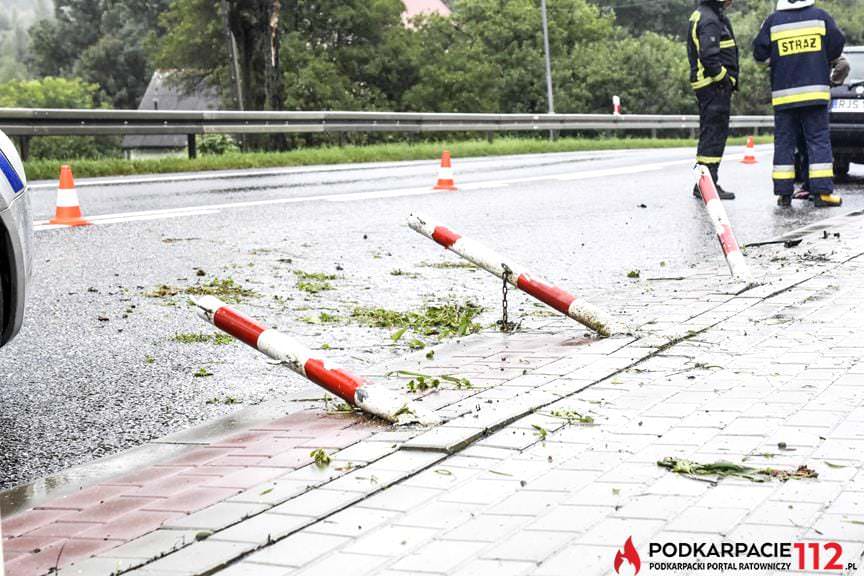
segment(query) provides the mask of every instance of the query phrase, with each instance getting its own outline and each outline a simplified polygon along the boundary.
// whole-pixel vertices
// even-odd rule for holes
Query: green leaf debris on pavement
[[[336,280],[337,276],[323,273],[312,273],[299,270],[295,270],[294,273],[297,278],[297,282],[296,287],[300,290],[312,294],[316,294],[325,291],[333,290],[333,286],[330,281]]]
[[[234,339],[230,335],[218,333],[216,334],[192,333],[178,333],[171,339],[174,341],[183,344],[195,344],[212,343],[216,345],[227,345],[233,343]]]
[[[455,376],[449,374],[441,375],[431,375],[418,372],[402,370],[399,370],[394,372],[388,373],[388,376],[396,375],[396,376],[410,379],[406,385],[407,390],[412,393],[422,392],[433,389],[437,389],[441,385],[442,381],[453,385],[454,389],[472,389],[472,382],[468,379]]]
[[[555,410],[550,413],[553,417],[561,418],[567,421],[567,423],[571,425],[576,424],[594,424],[594,418],[590,416],[581,414],[581,413],[571,410],[561,410]]]
[[[331,462],[331,459],[328,453],[322,448],[318,448],[310,452],[310,456],[313,460],[316,466],[323,469],[329,466]]]
[[[182,288],[163,284],[143,294],[148,298],[170,298],[182,294],[197,296],[214,296],[227,303],[239,303],[245,298],[254,297],[258,295],[255,291],[243,287],[230,278],[221,279],[214,278],[207,283],[194,285],[186,288]]]
[[[418,311],[401,312],[382,308],[355,307],[350,318],[363,326],[397,330],[390,335],[392,342],[400,342],[410,331],[414,336],[406,341],[411,349],[422,349],[427,345],[426,338],[434,337],[439,341],[454,337],[460,337],[481,331],[482,326],[473,320],[483,312],[483,308],[471,302],[459,303],[451,303],[427,306]]]
[[[549,433],[548,430],[541,426],[536,424],[532,424],[532,428],[534,429],[536,434],[541,442],[544,442],[548,436]]]
[[[818,477],[817,473],[805,465],[800,466],[793,471],[770,468],[755,468],[724,461],[719,461],[712,463],[699,463],[684,459],[668,457],[656,463],[661,467],[665,468],[675,473],[690,477],[714,477],[718,480],[727,477],[735,477],[747,479],[756,482],[765,482],[775,479],[785,482],[791,479],[809,479]]]
[[[215,278],[204,284],[200,284],[190,287],[185,290],[185,294],[196,296],[214,296],[227,303],[240,303],[243,298],[258,296],[255,291],[243,287],[230,278],[218,279],[220,278]]]

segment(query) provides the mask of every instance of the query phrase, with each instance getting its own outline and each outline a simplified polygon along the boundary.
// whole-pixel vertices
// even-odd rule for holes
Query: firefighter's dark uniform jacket
[[[690,81],[694,90],[700,91],[716,83],[725,82],[737,86],[739,71],[739,54],[732,25],[723,10],[721,3],[714,0],[701,0],[691,16],[688,37],[688,54],[691,68]]]
[[[772,104],[776,110],[815,105],[827,106],[830,101],[830,83],[831,68],[830,64],[842,55],[845,39],[832,17],[822,9],[811,5],[798,9],[776,11],[767,18],[754,42],[754,58],[760,62],[771,62]]]

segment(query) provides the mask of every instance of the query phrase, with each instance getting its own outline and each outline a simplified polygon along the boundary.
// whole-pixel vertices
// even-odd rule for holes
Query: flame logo
[[[620,574],[620,569],[625,559],[634,569],[633,575],[638,574],[641,568],[641,559],[632,541],[632,537],[628,537],[623,549],[623,552],[620,550],[616,552],[614,563],[614,568],[615,572]]]

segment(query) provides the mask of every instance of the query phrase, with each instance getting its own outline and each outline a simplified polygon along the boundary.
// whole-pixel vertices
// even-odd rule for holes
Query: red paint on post
[[[307,378],[343,399],[351,405],[355,405],[355,396],[356,390],[364,383],[361,379],[351,374],[340,369],[328,370],[324,365],[323,361],[315,359],[309,359],[304,366]]]
[[[260,335],[267,329],[250,318],[226,307],[217,310],[213,316],[213,322],[216,327],[224,331],[248,345],[257,349],[257,343]]]
[[[435,228],[433,235],[433,240],[446,248],[450,248],[455,242],[461,238],[461,236],[445,227],[439,226]]]
[[[730,226],[725,224],[719,237],[724,254],[728,256],[731,253],[739,251],[739,246]]]
[[[716,188],[711,177],[707,175],[702,175],[699,185],[703,200],[707,204],[711,200],[719,200],[719,197],[717,193]]]
[[[524,274],[518,278],[517,285],[519,289],[531,295],[562,313],[567,315],[571,304],[577,298],[569,293],[559,288],[534,280]]]

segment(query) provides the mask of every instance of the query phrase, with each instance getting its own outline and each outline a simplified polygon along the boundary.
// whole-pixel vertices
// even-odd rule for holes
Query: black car
[[[864,163],[864,46],[847,48],[844,54],[850,65],[850,74],[843,85],[832,88],[832,101],[830,119],[831,140],[834,152],[834,171],[836,176],[844,176],[848,174],[851,162]]]
[[[32,220],[27,182],[22,163],[18,153],[10,139],[0,130],[0,346],[7,344],[18,332],[21,326],[24,312],[24,307],[32,269]]]

